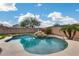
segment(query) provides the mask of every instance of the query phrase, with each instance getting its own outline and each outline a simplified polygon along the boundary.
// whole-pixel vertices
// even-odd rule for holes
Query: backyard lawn
[[[2,39],[6,37],[7,35],[0,34],[0,39]]]
[[[0,40],[6,38],[4,37],[12,36],[9,34],[10,35],[6,34],[0,34]]]

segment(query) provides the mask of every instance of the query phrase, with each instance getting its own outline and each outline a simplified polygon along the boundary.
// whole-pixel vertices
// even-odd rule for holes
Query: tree
[[[36,18],[30,17],[29,18],[25,18],[21,23],[20,21],[20,26],[25,27],[30,27],[34,28],[36,26],[40,26],[40,20],[39,22]]]
[[[24,18],[26,19],[22,19],[24,20],[20,22],[20,26],[23,27],[28,27],[30,22],[31,21],[27,18]]]
[[[74,36],[76,35],[76,31],[79,31],[79,26],[75,24],[71,24],[73,25],[65,25],[60,29],[65,35],[68,39],[73,40]]]
[[[31,27],[40,26],[40,21],[39,21],[35,18],[31,18],[30,28]]]

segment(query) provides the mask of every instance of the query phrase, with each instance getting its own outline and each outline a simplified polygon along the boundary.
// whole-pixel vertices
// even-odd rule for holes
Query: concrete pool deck
[[[39,54],[33,54],[25,51],[21,45],[22,44],[20,44],[13,42],[6,42],[0,41],[0,48],[2,48],[2,52],[1,52],[0,56],[37,56]],[[68,47],[65,49],[56,53],[48,54],[47,55],[50,56],[79,56],[79,42],[78,41],[66,40],[68,43]],[[46,56],[46,55],[45,55],[45,56]]]

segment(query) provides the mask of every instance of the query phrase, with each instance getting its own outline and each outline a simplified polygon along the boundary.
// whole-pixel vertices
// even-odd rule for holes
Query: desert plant
[[[52,34],[52,28],[51,27],[47,27],[45,30],[45,34]]]
[[[60,29],[65,35],[68,39],[73,40],[74,36],[75,38],[76,32],[77,31],[79,31],[79,26],[75,24],[71,24],[73,25],[65,25]]]

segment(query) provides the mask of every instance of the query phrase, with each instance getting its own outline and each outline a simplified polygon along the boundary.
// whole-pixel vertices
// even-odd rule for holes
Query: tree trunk
[[[63,32],[68,39],[68,36],[66,32],[67,31],[63,31]]]
[[[39,25],[38,27],[38,32],[39,30]]]
[[[67,31],[68,35],[68,39],[70,39],[71,41],[72,35],[71,37],[72,31],[68,30],[70,31]]]
[[[74,36],[75,38],[76,31],[74,31],[72,36],[71,38],[73,41]]]

